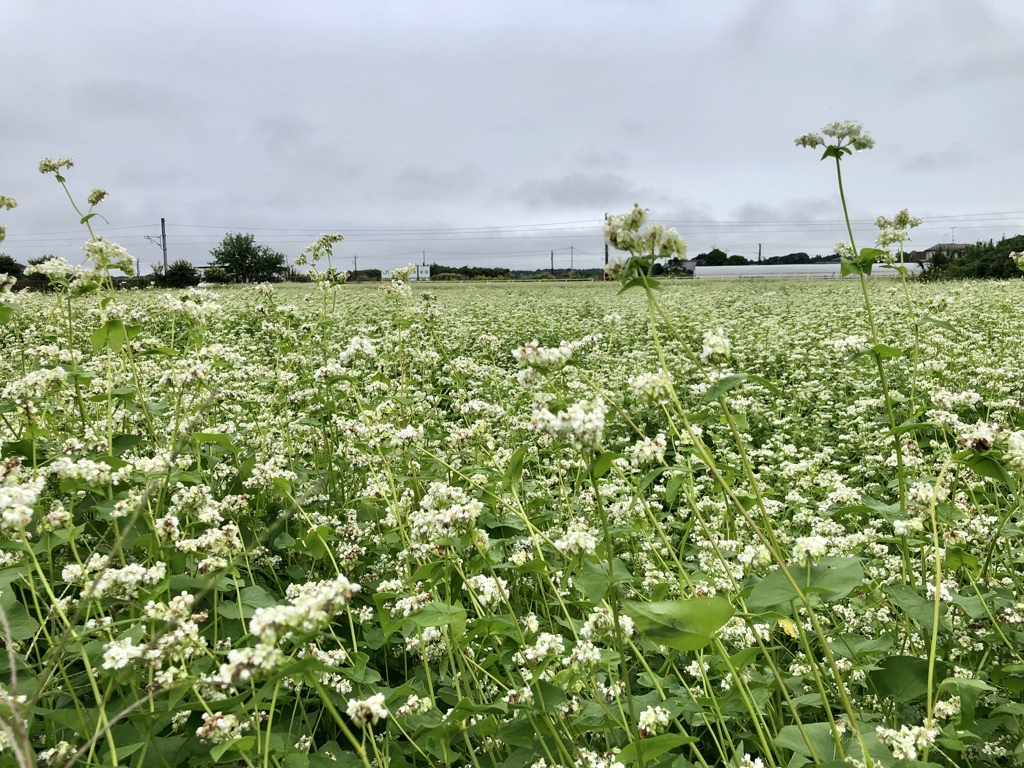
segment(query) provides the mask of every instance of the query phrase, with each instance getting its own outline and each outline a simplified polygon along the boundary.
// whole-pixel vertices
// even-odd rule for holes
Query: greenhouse
[[[842,277],[840,263],[822,263],[816,264],[766,265],[753,264],[734,266],[695,266],[694,279],[838,279]],[[869,277],[893,278],[899,275],[897,270],[880,265],[876,265]],[[906,269],[910,275],[920,274],[922,267],[916,263],[906,263]]]

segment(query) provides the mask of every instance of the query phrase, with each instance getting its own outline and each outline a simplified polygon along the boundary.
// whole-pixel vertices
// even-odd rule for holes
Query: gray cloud
[[[959,144],[948,148],[915,154],[908,158],[902,165],[903,169],[909,172],[946,172],[969,165],[975,158],[974,154],[965,146]]]
[[[3,215],[10,234],[2,249],[24,259],[49,248],[74,258],[82,238],[45,233],[75,231],[77,220],[54,181],[35,172],[39,157],[71,155],[77,160],[68,182],[79,197],[98,185],[112,192],[103,209],[110,235],[147,258],[161,216],[171,225],[172,256],[201,262],[225,230],[252,230],[294,255],[320,231],[505,228],[474,240],[454,232],[420,237],[398,234],[347,238],[341,250],[367,265],[392,266],[421,250],[456,253],[467,262],[547,263],[551,248],[600,253],[600,216],[641,203],[654,219],[679,221],[694,253],[714,245],[742,251],[828,249],[842,234],[831,231],[840,216],[833,167],[793,145],[793,137],[836,119],[861,119],[879,142],[876,148],[843,161],[847,195],[857,220],[901,209],[952,214],[1015,210],[1024,151],[1016,134],[1024,107],[1024,5],[993,0],[872,0],[860,5],[783,0],[689,3],[569,0],[455,0],[441,5],[408,0],[353,4],[224,0],[126,4],[117,0],[5,0],[0,11],[0,65],[7,73],[0,116],[0,192],[20,199],[20,207]],[[979,239],[1024,230],[1024,219],[968,232]],[[543,223],[592,222],[569,234],[552,237]],[[942,238],[941,219],[917,239]],[[920,184],[924,174],[942,173],[943,184]]]

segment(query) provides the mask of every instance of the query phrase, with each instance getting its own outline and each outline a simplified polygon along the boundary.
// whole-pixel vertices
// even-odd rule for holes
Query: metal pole
[[[163,255],[163,260],[164,274],[166,274],[168,270],[168,265],[167,244],[165,218],[161,218],[161,243]]]

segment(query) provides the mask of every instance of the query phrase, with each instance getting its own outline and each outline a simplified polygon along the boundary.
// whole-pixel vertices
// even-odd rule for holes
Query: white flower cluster
[[[84,595],[91,599],[97,600],[107,597],[113,597],[129,600],[135,598],[143,587],[152,586],[163,580],[167,574],[167,565],[163,561],[147,568],[139,564],[129,564],[121,568],[109,568],[109,557],[95,552],[84,565],[73,563],[65,566],[62,571],[62,580],[69,584],[82,586]]]
[[[668,404],[671,399],[672,376],[664,370],[652,373],[642,373],[630,379],[629,386],[634,397],[659,405]]]
[[[793,548],[793,555],[796,562],[801,565],[806,565],[810,561],[816,561],[827,554],[828,548],[828,539],[819,535],[803,537],[796,538]]]
[[[26,275],[40,274],[49,278],[64,278],[70,280],[81,280],[92,272],[80,266],[70,264],[65,258],[54,256],[50,256],[43,262],[26,267],[25,271]]]
[[[721,328],[715,332],[705,332],[703,339],[703,347],[699,358],[706,363],[708,362],[718,364],[728,361],[731,355],[731,347],[729,339],[724,334]]]
[[[49,393],[62,387],[67,379],[67,371],[62,368],[34,370],[7,385],[0,393],[0,398],[20,402],[27,400],[37,400],[45,398]]]
[[[873,138],[864,131],[860,123],[853,121],[841,121],[828,124],[822,129],[821,134],[836,140],[835,146],[842,147],[851,147],[859,151],[872,148],[875,143]],[[808,133],[796,138],[795,143],[799,147],[814,148],[828,144],[824,137],[816,133]]]
[[[560,370],[573,359],[576,354],[597,344],[602,338],[601,334],[591,334],[577,341],[562,341],[558,347],[541,347],[537,340],[529,342],[521,347],[514,349],[512,353],[521,368],[531,368],[535,370],[551,372]]]
[[[565,650],[564,639],[559,635],[544,632],[538,635],[534,645],[523,648],[514,655],[513,660],[517,665],[524,668],[537,665],[548,659],[561,655]]]
[[[223,314],[223,306],[216,301],[217,295],[211,292],[197,288],[184,291],[177,297],[169,295],[166,296],[167,306],[170,311],[195,325],[205,325]]]
[[[1024,271],[1024,252],[1012,252],[1008,255],[1011,259],[1021,271]]]
[[[349,699],[346,712],[351,720],[358,725],[363,726],[378,724],[379,720],[386,719],[388,715],[384,694],[377,693],[364,700]]]
[[[411,511],[408,518],[412,531],[412,538],[415,543],[431,544],[440,538],[454,538],[471,531],[483,507],[483,503],[469,497],[463,489],[440,482],[433,482],[428,487],[427,492],[421,500],[418,509]]]
[[[863,350],[867,347],[867,339],[862,336],[856,336],[850,335],[845,337],[830,341],[827,344],[839,354],[846,355],[854,354]]]
[[[568,557],[574,557],[578,555],[593,554],[597,544],[597,539],[584,520],[575,520],[567,529],[563,536],[554,541],[555,548]]]
[[[614,631],[614,619],[611,609],[600,606],[594,609],[579,632],[581,638],[597,642],[611,639]],[[618,617],[618,627],[623,637],[632,637],[635,630],[634,621],[629,616],[620,613]]]
[[[226,662],[221,665],[216,675],[208,681],[218,686],[227,687],[233,686],[239,683],[244,683],[261,674],[271,672],[285,662],[287,658],[283,652],[276,646],[261,644],[254,647],[239,648],[230,650]]]
[[[921,218],[910,216],[908,209],[903,209],[891,219],[881,216],[877,217],[875,223],[880,232],[876,240],[876,245],[881,248],[887,248],[894,244],[901,244],[909,239],[909,229],[916,228],[923,223]]]
[[[600,662],[600,649],[588,640],[580,640],[569,656],[563,658],[563,665],[577,671],[586,671],[591,669]]]
[[[111,467],[104,462],[99,462],[84,458],[76,460],[65,457],[59,457],[49,467],[51,473],[63,479],[69,479],[79,481],[91,486],[103,486],[111,481]]]
[[[282,456],[271,456],[264,461],[255,463],[250,477],[243,482],[244,487],[253,490],[268,490],[272,488],[276,479],[280,479],[290,484],[297,480],[297,474],[289,468],[290,460]]]
[[[880,726],[876,727],[876,733],[879,739],[891,748],[896,759],[904,759],[915,760],[918,755],[918,750],[922,750],[935,742],[939,729],[922,726],[912,726],[902,725],[898,731]]]
[[[102,668],[110,670],[122,669],[136,659],[144,655],[146,649],[144,645],[135,646],[133,639],[129,637],[124,639],[110,642],[104,650]]]
[[[605,238],[611,246],[619,250],[662,258],[681,257],[685,255],[687,246],[676,230],[655,223],[644,228],[648,211],[635,204],[632,210],[622,215],[607,215],[604,230]]]
[[[339,574],[335,579],[290,586],[287,592],[292,605],[282,605],[257,609],[249,623],[249,630],[261,645],[273,646],[281,640],[289,638],[296,631],[309,632],[327,625],[334,616],[345,608],[351,599],[362,588]]]
[[[39,764],[45,766],[51,766],[64,765],[73,756],[76,751],[73,745],[63,740],[58,742],[55,746],[39,752],[37,758]]]
[[[0,464],[0,528],[9,531],[17,531],[28,525],[32,518],[34,505],[44,485],[43,478],[37,477],[23,483],[21,481],[21,462],[19,457],[11,457]]]
[[[661,732],[663,732],[670,722],[670,715],[667,710],[659,706],[649,706],[645,711],[640,714],[638,725],[638,733],[641,739],[656,735]]]
[[[421,697],[415,694],[410,694],[407,699],[406,703],[398,708],[394,713],[396,717],[403,717],[416,714],[424,714],[430,711],[433,706],[432,700],[428,697]]]
[[[482,574],[476,574],[463,584],[463,589],[472,592],[476,597],[477,601],[483,608],[501,603],[503,595],[507,594],[507,581],[503,579],[490,577]]]
[[[364,337],[354,336],[349,342],[346,348],[340,353],[339,357],[341,361],[347,363],[358,357],[370,359],[376,358],[377,354],[376,349],[371,340]]]
[[[129,277],[135,275],[135,262],[133,258],[123,247],[118,244],[107,241],[102,238],[96,238],[88,241],[83,247],[87,259],[93,262],[95,269],[104,274],[111,269],[119,270]]]
[[[602,398],[598,396],[594,401],[580,401],[569,406],[556,414],[544,407],[534,411],[530,424],[531,428],[568,441],[577,451],[592,450],[600,445],[602,437],[607,409]]]
[[[196,731],[196,737],[217,744],[240,737],[251,725],[247,722],[238,720],[237,716],[230,714],[226,715],[219,711],[212,713],[203,713],[202,717],[203,723]]]
[[[660,433],[652,438],[644,437],[629,448],[629,456],[634,466],[643,467],[654,464],[663,464],[665,452],[667,448],[667,439],[664,433]]]

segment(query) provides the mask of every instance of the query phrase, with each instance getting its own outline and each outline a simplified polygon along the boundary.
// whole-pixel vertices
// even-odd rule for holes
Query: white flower
[[[364,700],[349,699],[346,712],[352,721],[360,726],[375,725],[380,719],[387,719],[388,711],[385,705],[385,694],[377,693]]]
[[[704,362],[709,362],[717,364],[727,361],[731,355],[731,347],[729,339],[724,334],[721,328],[715,332],[705,332],[703,339],[703,347],[699,358]]]
[[[132,638],[125,638],[124,640],[114,641],[108,644],[104,651],[102,668],[114,670],[120,669],[130,664],[133,660],[141,657],[145,652],[145,646],[134,646]]]
[[[798,537],[793,547],[794,560],[801,565],[806,565],[809,560],[815,561],[827,554],[828,548],[828,540],[821,536]]]
[[[641,738],[645,738],[656,735],[667,727],[670,722],[670,715],[667,710],[659,706],[650,706],[639,716],[638,730]]]

